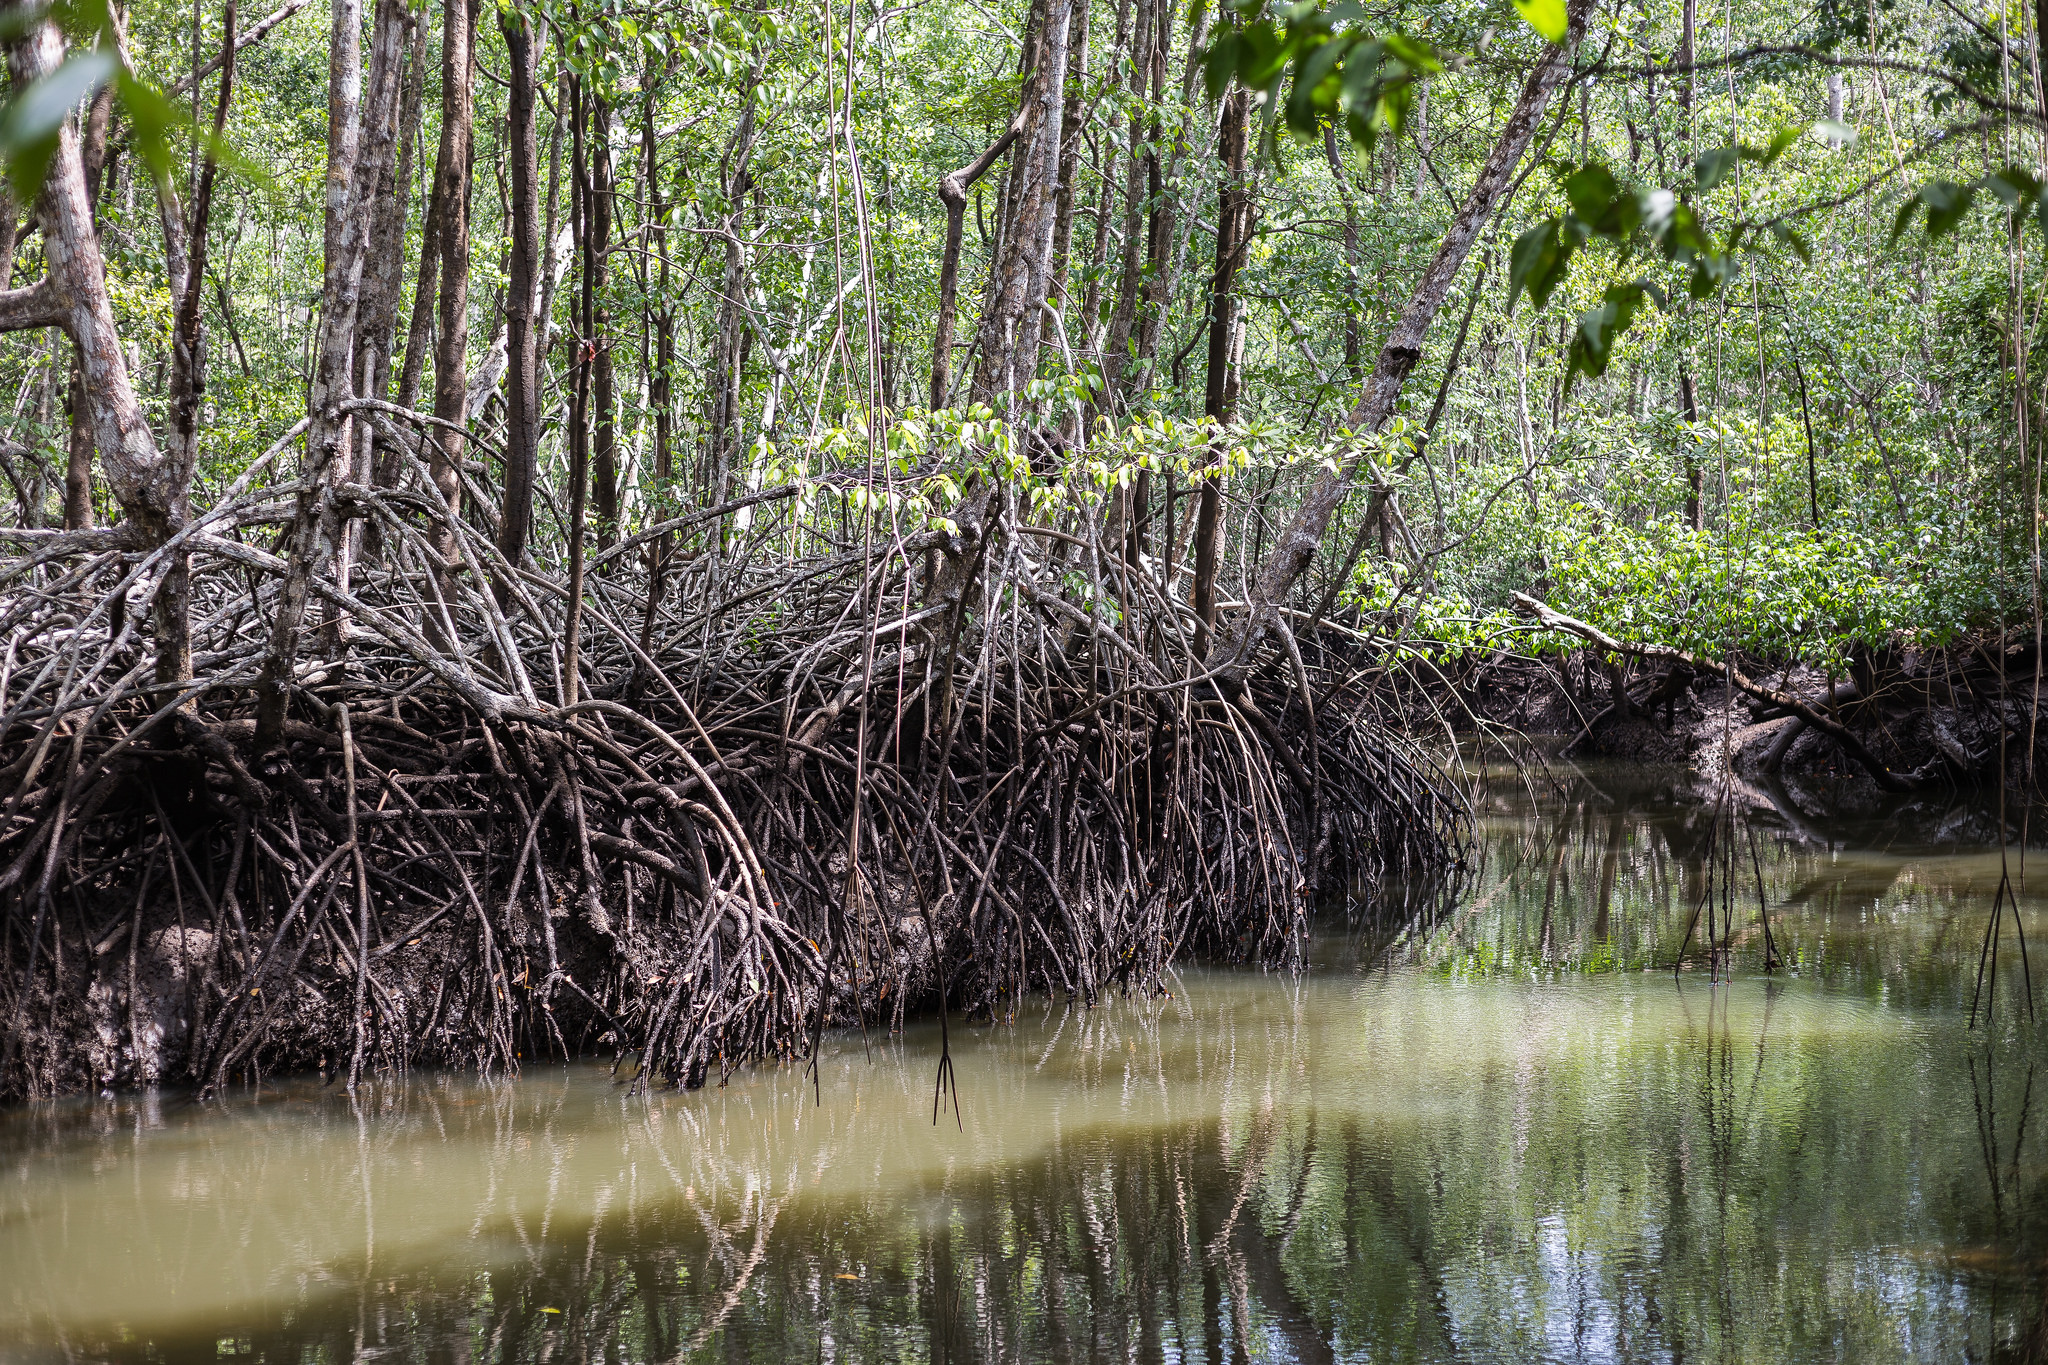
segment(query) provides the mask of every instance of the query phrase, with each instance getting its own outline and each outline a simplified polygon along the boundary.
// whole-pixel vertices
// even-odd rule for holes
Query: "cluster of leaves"
[[[1218,96],[1233,82],[1263,95],[1268,138],[1283,113],[1289,130],[1306,139],[1317,138],[1326,125],[1342,126],[1356,144],[1370,151],[1382,137],[1397,137],[1408,123],[1420,81],[1459,64],[1428,44],[1397,29],[1375,33],[1363,27],[1368,15],[1359,0],[1342,0],[1326,5],[1319,0],[1299,0],[1272,13],[1264,0],[1224,0],[1235,20],[1223,26],[1203,58],[1210,96]],[[1513,0],[1516,10],[1527,24],[1552,44],[1563,41],[1569,25],[1564,0]]]
[[[1917,577],[1886,571],[1886,548],[1853,530],[1832,528],[1820,533],[1786,535],[1766,526],[1749,536],[1726,527],[1703,533],[1677,520],[1664,520],[1639,529],[1615,527],[1598,534],[1558,537],[1551,565],[1556,600],[1618,638],[1635,643],[1666,643],[1714,656],[1734,649],[1762,658],[1803,658],[1840,667],[1851,643],[1920,634],[1926,603]]]
[[[1574,257],[1596,237],[1617,245],[1624,262],[1644,258],[1689,270],[1688,289],[1694,299],[1710,298],[1736,276],[1736,259],[1751,225],[1737,222],[1721,242],[1706,228],[1691,198],[1662,187],[1627,185],[1602,163],[1558,167],[1558,181],[1569,207],[1523,231],[1511,248],[1510,308],[1525,289],[1540,309],[1568,275]],[[1665,308],[1666,292],[1654,278],[1644,276],[1605,288],[1600,303],[1580,314],[1568,357],[1566,383],[1581,375],[1597,377],[1605,372],[1615,345],[1649,300]],[[1767,169],[1800,137],[1801,129],[1783,129],[1766,145],[1729,144],[1705,151],[1696,161],[1692,194],[1707,194],[1735,174],[1745,161]],[[1808,250],[1805,240],[1789,224],[1777,219],[1764,226],[1767,233],[1805,260]],[[1823,140],[1838,144],[1854,136],[1837,123],[1821,122],[1812,131]]]
[[[1444,60],[1424,43],[1396,30],[1375,35],[1359,27],[1366,15],[1357,0],[1341,0],[1328,8],[1309,0],[1288,7],[1277,17],[1261,14],[1264,0],[1229,0],[1239,19],[1223,28],[1204,58],[1210,95],[1220,95],[1234,80],[1246,89],[1263,93],[1268,137],[1283,110],[1289,129],[1302,137],[1317,137],[1325,123],[1341,123],[1357,143],[1369,149],[1383,136],[1397,136],[1408,123],[1419,79],[1445,70]],[[1294,77],[1283,102],[1279,94],[1291,71]]]
[[[1929,239],[1939,239],[1954,231],[1972,209],[1980,192],[1998,199],[2016,226],[2031,213],[2048,241],[2048,185],[2020,167],[2010,166],[1965,183],[1937,178],[1924,184],[1898,208],[1890,238],[1895,244],[1924,210],[1924,227]]]

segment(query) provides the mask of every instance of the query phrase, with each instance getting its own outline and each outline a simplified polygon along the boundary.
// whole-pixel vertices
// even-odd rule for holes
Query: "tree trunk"
[[[1066,304],[1072,230],[1081,164],[1080,153],[1083,142],[1082,103],[1088,77],[1090,0],[1074,0],[1065,88],[1056,211],[1051,257],[1052,278],[1048,294],[1064,314],[1070,312]]]
[[[332,0],[322,302],[308,406],[309,425],[296,502],[293,545],[264,664],[257,682],[256,753],[274,745],[285,717],[302,623],[313,579],[325,575],[341,550],[338,570],[345,575],[348,567],[343,519],[333,486],[350,475],[351,422],[345,406],[353,397],[355,346],[363,269],[381,157],[388,153],[396,90],[400,6],[396,0],[383,0],[373,40],[369,96],[363,101],[360,0]],[[346,623],[338,617],[330,620],[329,648],[339,647]]]
[[[1703,471],[1698,459],[1698,448],[1693,432],[1698,416],[1694,378],[1681,359],[1679,373],[1681,416],[1684,426],[1679,438],[1683,445],[1682,458],[1686,482],[1685,512],[1688,525],[1695,531],[1704,530]]]
[[[357,391],[382,400],[391,397],[391,369],[403,283],[407,226],[414,169],[424,105],[426,58],[423,26],[415,15],[404,14],[403,91],[397,117],[395,154],[380,174],[370,249],[358,365]],[[378,487],[395,487],[399,465],[398,452],[382,437],[372,437],[371,482]],[[375,522],[366,527],[366,554],[373,554],[379,530]],[[420,274],[429,275],[433,243],[423,243]]]
[[[1021,396],[1034,375],[1051,273],[1051,253],[1057,198],[1069,32],[1076,0],[1044,0],[1044,18],[1037,50],[1037,77],[1026,86],[1025,102],[1030,111],[1018,141],[1017,163],[1023,168],[1017,205],[992,272],[995,282],[976,342],[976,368],[970,391],[975,401],[994,402],[1003,394]]]
[[[1143,221],[1145,155],[1140,151],[1144,128],[1139,114],[1133,112],[1128,125],[1125,161],[1120,263],[1117,291],[1109,320],[1105,344],[1108,405],[1115,414],[1125,411],[1131,361],[1130,347],[1142,278],[1141,225]],[[1136,0],[1135,30],[1131,46],[1134,91],[1143,88],[1149,69],[1152,24],[1160,0]]]
[[[609,250],[615,199],[615,181],[610,150],[611,108],[603,97],[592,97],[592,122],[588,152],[591,183],[590,204],[593,326],[588,339],[595,349],[592,365],[593,438],[591,463],[592,495],[597,515],[597,536],[600,547],[609,546],[617,534],[620,518],[620,475],[616,426],[617,393],[610,312],[605,298],[609,282]]]
[[[575,318],[571,400],[568,421],[570,524],[568,528],[568,603],[564,630],[563,705],[575,705],[580,691],[580,632],[584,578],[585,521],[589,486],[589,402],[593,353],[590,338],[594,327],[597,266],[593,250],[594,195],[587,148],[588,114],[582,76],[570,77],[573,194],[572,221],[581,271],[580,288],[573,309]]]
[[[651,61],[643,78],[643,189],[650,227],[649,248],[655,256],[655,298],[658,302],[652,313],[653,350],[648,377],[648,400],[653,416],[653,478],[658,501],[651,515],[661,521],[672,515],[673,453],[672,379],[674,360],[674,313],[670,305],[670,269],[666,205],[661,187],[659,145],[655,124],[656,101],[660,83]],[[649,549],[647,592],[640,633],[640,652],[651,655],[652,636],[673,543],[673,533],[664,531]]]
[[[134,390],[115,323],[75,125],[67,119],[59,126],[56,145],[37,204],[48,276],[35,286],[0,293],[0,330],[60,326],[78,343],[78,397],[88,418],[94,449],[114,497],[142,549],[153,548],[181,530],[189,519],[189,484],[179,480],[177,466],[162,456]],[[64,43],[55,25],[20,3],[1,6],[11,78],[19,92],[57,71],[64,57]],[[157,680],[175,685],[191,678],[188,604],[172,594],[156,593],[153,603]]]
[[[222,135],[233,96],[238,15],[235,0],[225,6],[220,81],[212,130],[215,142],[204,151],[184,237],[190,248],[181,291],[175,298],[166,424],[169,438],[165,454],[172,481],[188,488],[198,459],[198,418],[205,391],[206,347],[202,301],[207,257],[207,236],[217,172],[217,158],[213,149]],[[190,554],[181,548],[166,567],[159,594],[168,615],[178,621],[189,621],[191,586]],[[189,631],[168,658],[159,656],[160,682],[183,682],[191,673]]]
[[[1025,109],[1021,107],[1006,130],[976,161],[940,179],[938,192],[948,217],[941,265],[938,310],[934,335],[929,407],[934,410],[946,406],[951,387],[950,366],[956,324],[958,284],[967,190],[988,171],[997,159],[1014,144],[1025,122]]]
[[[368,391],[380,352],[388,355],[397,281],[387,278],[377,253],[379,227],[387,227],[394,183],[406,38],[412,26],[406,0],[375,0],[367,98],[361,104],[357,165],[351,182],[349,208],[355,296],[347,335],[341,338],[349,368],[345,393],[349,399]],[[344,431],[346,446],[337,452],[334,480],[367,485],[373,477],[372,424],[352,419]],[[336,538],[333,576],[338,587],[347,592],[363,537],[364,523],[351,515],[342,519]],[[330,605],[324,641],[329,656],[338,656],[346,647],[347,616]],[[395,239],[383,244],[390,255],[402,257],[402,226]],[[387,309],[384,294],[387,284],[393,297]]]
[[[510,75],[507,151],[510,162],[511,201],[510,205],[511,251],[507,316],[507,425],[502,512],[497,541],[500,552],[515,566],[523,562],[531,529],[540,435],[537,309],[541,263],[537,107],[537,44],[531,17],[521,8],[500,10],[500,22],[509,53]]]
[[[461,512],[460,471],[467,444],[460,432],[466,426],[470,199],[474,128],[473,75],[477,0],[445,0],[442,60],[442,129],[435,170],[435,194],[441,214],[436,230],[439,280],[436,313],[434,415],[450,425],[437,428],[431,466],[431,478],[453,517]],[[429,612],[430,640],[442,647],[453,643],[451,567],[436,575],[440,610]],[[434,545],[445,565],[456,565],[462,553],[452,531],[437,531]]]
[[[92,529],[94,522],[92,495],[93,438],[91,412],[85,395],[81,362],[74,348],[65,405],[68,418],[68,435],[63,529],[79,530]]]
[[[1363,281],[1360,263],[1360,220],[1352,178],[1339,146],[1337,129],[1325,128],[1324,140],[1325,151],[1345,214],[1344,245],[1345,264],[1350,296],[1345,311],[1344,334],[1344,370],[1354,384],[1361,379]]]
[[[755,130],[754,101],[746,101],[723,164],[725,258],[722,284],[714,325],[713,354],[709,390],[708,448],[705,472],[705,501],[714,506],[730,497],[732,477],[738,454],[739,406],[747,326],[743,295],[746,285],[746,257],[738,233],[741,222],[741,205],[750,182],[750,162]]]
[[[1225,98],[1219,149],[1225,172],[1218,190],[1216,246],[1208,334],[1209,342],[1204,414],[1220,425],[1232,421],[1236,387],[1230,382],[1237,324],[1234,280],[1248,242],[1252,213],[1251,191],[1245,180],[1249,139],[1250,93],[1239,89]],[[1192,608],[1197,618],[1196,655],[1206,656],[1216,617],[1216,579],[1221,548],[1221,461],[1227,444],[1219,433],[1212,443],[1198,499]]]
[[[1430,328],[1480,231],[1485,227],[1530,144],[1547,102],[1569,73],[1572,54],[1582,36],[1592,0],[1568,0],[1569,33],[1565,42],[1547,47],[1532,70],[1496,142],[1386,343],[1347,423],[1353,431],[1376,432],[1393,415],[1401,388],[1418,360]],[[1280,610],[1297,580],[1310,566],[1332,517],[1354,487],[1360,456],[1354,454],[1336,470],[1324,473],[1309,490],[1261,569],[1251,591],[1248,611],[1234,629],[1218,632],[1207,661],[1225,690],[1236,691],[1248,677],[1258,648],[1280,619]]]

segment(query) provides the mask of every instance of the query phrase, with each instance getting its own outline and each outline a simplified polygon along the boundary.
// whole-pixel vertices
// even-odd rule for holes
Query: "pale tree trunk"
[[[1394,413],[1400,391],[1420,357],[1430,329],[1479,233],[1484,229],[1528,149],[1548,101],[1569,74],[1573,52],[1582,36],[1592,0],[1568,0],[1569,35],[1564,43],[1548,47],[1529,76],[1498,137],[1404,311],[1389,334],[1373,370],[1349,416],[1347,426],[1361,433],[1377,432]],[[1279,623],[1281,609],[1295,584],[1312,563],[1331,520],[1354,487],[1362,450],[1319,478],[1307,493],[1251,585],[1249,608],[1233,629],[1218,632],[1206,661],[1218,677],[1219,690],[1239,692],[1255,663],[1258,648]]]
[[[1020,98],[1021,129],[1014,142],[1015,201],[992,266],[989,299],[978,328],[971,399],[1007,409],[1023,425],[1031,422],[1037,405],[1024,391],[1034,376],[1052,271],[1050,261],[1055,227],[1070,22],[1076,0],[1040,0],[1032,75]],[[959,604],[979,567],[999,506],[1000,488],[994,479],[979,479],[953,514],[962,531],[958,544],[946,547],[927,588],[927,601]],[[945,712],[947,692],[941,694],[940,714]]]
[[[1113,412],[1127,412],[1134,360],[1131,352],[1138,305],[1143,286],[1143,232],[1147,169],[1154,159],[1151,150],[1141,151],[1144,130],[1141,116],[1134,112],[1129,121],[1119,282],[1106,340],[1109,398]],[[1138,0],[1130,55],[1132,91],[1146,91],[1150,85],[1155,39],[1152,32],[1162,0]]]
[[[397,282],[375,253],[380,244],[392,255],[402,254],[403,222],[392,223],[405,43],[411,20],[405,0],[377,0],[373,22],[368,94],[361,109],[357,166],[352,177],[350,211],[353,222],[347,249],[355,253],[355,293],[347,335],[348,398],[366,393],[381,398],[382,389],[372,387],[383,357],[388,358]],[[366,420],[349,424],[333,470],[335,480],[369,485],[373,477],[373,426]],[[336,542],[333,576],[338,587],[347,592],[365,529],[360,519],[344,518]],[[338,607],[329,607],[325,644],[331,656],[346,648],[347,617]]]
[[[939,303],[934,335],[929,407],[934,410],[947,406],[951,385],[950,369],[956,324],[958,284],[967,192],[1016,141],[1024,122],[1025,111],[1021,108],[1003,134],[974,162],[942,178],[937,189],[948,216],[941,263]]]
[[[723,190],[727,210],[723,221],[724,269],[714,324],[712,367],[708,381],[709,403],[705,476],[705,502],[715,505],[729,498],[738,454],[739,402],[747,332],[745,307],[746,257],[739,235],[742,201],[750,182],[750,164],[756,126],[753,100],[746,101],[722,165]]]
[[[264,664],[257,682],[256,753],[270,749],[281,730],[292,686],[300,634],[313,580],[328,573],[344,543],[344,524],[334,486],[352,473],[351,423],[346,405],[353,397],[355,347],[364,261],[381,156],[388,154],[397,80],[397,28],[380,19],[373,42],[367,120],[364,111],[360,0],[332,0],[322,307],[308,405],[308,430],[296,501],[293,545]],[[337,618],[330,622],[330,647],[338,646],[346,624]],[[397,10],[396,0],[380,0],[383,11]]]
[[[398,405],[409,409],[417,407],[426,357],[432,347],[439,272],[441,225],[444,214],[443,195],[445,184],[437,154],[436,172],[429,188],[421,232],[421,245],[402,362],[400,366],[395,400]],[[428,47],[423,39],[418,56],[417,81],[424,83]],[[398,465],[394,459],[391,466],[389,487],[395,485]],[[424,90],[420,91],[422,112],[424,107]]]
[[[571,391],[567,436],[569,458],[568,599],[564,628],[562,704],[575,705],[580,691],[580,633],[585,566],[585,528],[589,486],[589,399],[591,387],[591,339],[594,326],[597,265],[592,248],[593,187],[588,148],[589,117],[582,76],[572,76],[569,83],[572,148],[572,223],[580,271],[579,287],[573,303]]]
[[[133,387],[114,321],[76,128],[67,120],[59,128],[57,145],[37,203],[48,275],[36,285],[0,292],[0,332],[58,326],[78,345],[80,397],[101,469],[140,549],[154,548],[181,530],[189,520],[189,488],[159,449]],[[64,43],[56,27],[26,5],[0,5],[0,28],[15,34],[6,42],[10,73],[18,91],[55,72],[63,61]],[[174,686],[190,679],[189,603],[155,592],[152,601],[158,683]]]
[[[501,10],[500,20],[510,60],[507,154],[510,162],[511,253],[507,315],[508,417],[503,501],[498,540],[499,551],[515,566],[523,561],[532,524],[540,432],[539,423],[537,309],[541,263],[537,109],[537,36],[529,14],[522,8]]]
[[[1043,325],[1043,311],[1051,281],[1051,251],[1056,211],[1070,20],[1077,0],[1047,0],[1037,53],[1037,77],[1027,86],[1026,99],[1033,106],[1015,153],[1023,171],[1017,204],[994,268],[990,304],[981,321],[976,347],[976,368],[970,391],[976,401],[993,402],[1006,393],[1027,413],[1031,404],[1019,401],[1034,375]]]
[[[1679,438],[1683,446],[1682,461],[1687,488],[1686,511],[1687,522],[1695,532],[1703,529],[1703,475],[1692,430],[1698,418],[1694,380],[1685,351],[1681,348],[1678,353],[1678,370],[1683,430]],[[1676,60],[1685,69],[1678,82],[1678,100],[1681,116],[1680,137],[1684,164],[1692,160],[1692,124],[1694,100],[1694,76],[1690,69],[1696,53],[1697,0],[1682,0],[1680,44]]]
[[[1047,294],[1065,314],[1071,311],[1066,306],[1073,220],[1077,201],[1083,137],[1082,103],[1088,79],[1090,0],[1075,0],[1072,19],[1063,114],[1056,215],[1052,248],[1052,281]]]

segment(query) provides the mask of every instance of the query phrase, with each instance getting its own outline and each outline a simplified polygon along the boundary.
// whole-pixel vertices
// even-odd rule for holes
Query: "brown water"
[[[951,1026],[961,1110],[931,1122],[938,1030],[826,1040],[818,1096],[795,1069],[759,1069],[697,1094],[629,1095],[598,1065],[535,1070],[514,1083],[419,1075],[349,1097],[307,1081],[204,1107],[170,1095],[85,1100],[0,1113],[0,1356],[9,1359],[522,1360],[1445,1360],[2030,1359],[2048,1346],[2048,1077],[2007,922],[1991,1028],[1964,1027],[2000,856],[1977,809],[1921,807],[1861,821],[1756,821],[1757,862],[1786,970],[1766,980],[1747,833],[1741,832],[1733,981],[1667,970],[1698,897],[1709,813],[1636,778],[1538,788],[1500,782],[1484,814],[1479,872],[1449,915],[1401,934],[1331,924],[1308,975],[1188,971],[1165,997],[1084,1009],[1051,1003],[1006,1028]],[[2041,901],[2021,894],[2030,946],[2048,943]]]

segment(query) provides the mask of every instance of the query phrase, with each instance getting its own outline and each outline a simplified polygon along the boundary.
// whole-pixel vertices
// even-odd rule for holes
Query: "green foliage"
[[[1428,46],[1396,30],[1374,36],[1358,27],[1366,14],[1356,0],[1342,0],[1327,8],[1305,3],[1290,6],[1280,20],[1254,16],[1225,27],[1205,54],[1204,69],[1212,98],[1234,81],[1265,96],[1268,132],[1283,106],[1288,127],[1300,137],[1314,137],[1326,121],[1341,120],[1355,142],[1369,150],[1383,137],[1397,136],[1409,121],[1419,79],[1445,70],[1443,60]],[[1263,0],[1240,7],[1256,13]],[[1284,101],[1279,97],[1283,83],[1289,88]]]

